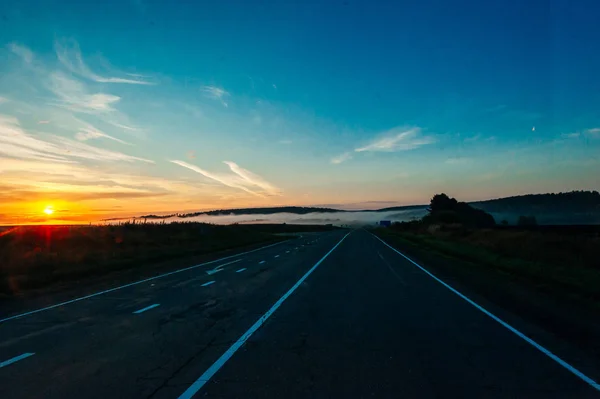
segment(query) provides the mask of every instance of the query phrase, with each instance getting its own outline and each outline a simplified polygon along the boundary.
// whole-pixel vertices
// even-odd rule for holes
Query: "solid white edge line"
[[[576,376],[600,392],[600,384],[591,378],[587,376],[571,365],[538,343],[487,310],[437,277],[420,265],[396,249],[374,234],[370,233],[376,238],[388,247],[397,253],[417,267],[435,280],[467,302],[497,322],[547,356]]]
[[[263,247],[237,254],[228,256],[196,265],[180,269],[145,279],[123,285],[88,295],[59,303],[53,305],[27,312],[0,319],[0,323],[48,310],[101,295],[125,288],[133,286],[182,272],[215,263],[225,260],[255,252],[281,244],[288,241],[280,241]]]
[[[344,240],[352,232],[349,232],[307,272],[261,317],[228,349],[183,393],[179,397],[179,399],[190,399],[196,394],[233,355],[266,321],[281,305],[306,279]]]
[[[161,305],[159,304],[153,304],[151,305],[136,311],[132,312],[134,314],[139,314],[151,309],[155,308]]]
[[[24,359],[34,355],[36,353],[25,353],[5,361],[1,362],[0,363],[0,368],[7,366],[16,362]]]

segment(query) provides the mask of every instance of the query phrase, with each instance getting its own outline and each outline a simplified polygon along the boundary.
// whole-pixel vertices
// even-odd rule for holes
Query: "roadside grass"
[[[546,233],[538,231],[506,231],[499,229],[466,229],[458,227],[442,228],[430,228],[413,231],[400,231],[392,229],[377,229],[375,233],[393,245],[419,247],[445,257],[469,262],[462,267],[482,273],[500,275],[556,297],[574,300],[598,310],[600,309],[600,237],[596,234],[570,234]],[[469,272],[466,270],[454,270],[460,273]],[[461,263],[451,263],[459,268]]]
[[[9,297],[33,289],[44,288],[55,283],[70,281],[126,269],[141,269],[153,263],[192,256],[201,255],[235,248],[281,241],[288,238],[271,234],[281,231],[279,226],[233,225],[225,226],[200,223],[185,222],[165,224],[156,223],[138,224],[128,223],[117,225],[93,226],[23,226],[2,229],[0,236],[0,296]],[[294,230],[293,226],[289,226],[284,229],[290,232]]]

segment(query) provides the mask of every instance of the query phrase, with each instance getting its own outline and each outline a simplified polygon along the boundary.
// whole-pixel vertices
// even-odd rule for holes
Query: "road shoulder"
[[[566,303],[534,290],[508,275],[476,265],[472,263],[438,253],[398,238],[391,234],[383,234],[379,231],[372,231],[390,245],[403,253],[451,286],[512,325],[517,327],[529,337],[543,344],[554,352],[570,359],[597,380],[600,375],[598,367],[600,356],[600,324],[598,315],[586,309],[582,309],[571,303]]]

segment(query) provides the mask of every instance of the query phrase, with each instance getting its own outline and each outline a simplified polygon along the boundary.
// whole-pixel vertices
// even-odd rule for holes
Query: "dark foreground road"
[[[591,378],[597,378],[597,369],[586,367],[583,374],[569,358],[552,358],[533,342],[529,342],[465,300],[364,230],[347,235],[347,230],[309,235],[260,250],[235,256],[20,317],[18,313],[0,315],[0,398],[173,398],[199,397],[252,398],[416,397],[423,398],[507,397],[576,398],[600,397],[600,392]]]

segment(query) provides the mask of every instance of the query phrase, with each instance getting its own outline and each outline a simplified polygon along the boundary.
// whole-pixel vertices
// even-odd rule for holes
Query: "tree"
[[[446,211],[450,211],[454,210],[457,204],[456,199],[448,197],[445,193],[437,194],[431,199],[430,204],[428,211],[431,213]]]
[[[459,202],[455,199],[449,197],[443,193],[434,196],[431,200],[428,210],[429,214],[422,219],[426,223],[461,224],[466,226],[479,227],[490,227],[495,225],[495,220],[491,215],[482,210],[474,208],[465,202]]]

